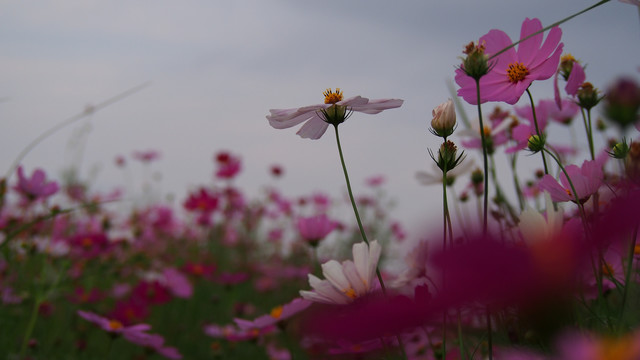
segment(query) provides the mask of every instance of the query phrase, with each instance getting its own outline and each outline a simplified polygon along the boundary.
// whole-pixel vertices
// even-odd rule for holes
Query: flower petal
[[[318,114],[314,113],[312,118],[308,121],[300,128],[296,134],[303,138],[307,138],[315,140],[320,138],[326,131],[329,125],[329,124],[322,119]]]

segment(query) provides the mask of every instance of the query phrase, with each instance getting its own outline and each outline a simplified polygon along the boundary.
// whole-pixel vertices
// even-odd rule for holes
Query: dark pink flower
[[[163,304],[168,302],[172,299],[171,294],[168,287],[164,285],[157,281],[141,281],[132,291],[131,296],[134,301],[138,301],[143,304],[155,305],[159,304]]]
[[[231,179],[235,177],[241,170],[241,161],[239,157],[234,156],[227,152],[222,152],[218,153],[215,157],[216,162],[218,167],[215,174],[217,178],[224,179]]]
[[[23,198],[27,203],[46,198],[54,194],[59,190],[59,186],[55,181],[47,182],[45,172],[40,169],[35,169],[30,178],[27,178],[24,174],[22,166],[19,166],[17,170],[18,178],[18,182],[14,188]]]
[[[93,258],[104,254],[110,251],[112,247],[112,245],[107,237],[104,233],[80,233],[73,236],[67,240],[71,254],[85,258]]]
[[[516,49],[512,47],[490,61],[491,69],[489,73],[480,78],[480,87],[481,103],[489,101],[502,101],[514,105],[534,80],[541,80],[548,79],[556,73],[563,45],[560,41],[562,33],[559,27],[554,27],[549,32],[543,44],[543,34],[541,33],[519,43]],[[494,29],[479,39],[479,44],[484,44],[486,55],[490,56],[513,44],[507,33]],[[469,104],[477,105],[476,81],[465,73],[463,69],[457,69],[455,81],[461,87],[458,91],[458,95],[463,97]],[[520,39],[527,37],[543,28],[539,19],[527,19],[522,23]]]
[[[188,198],[185,201],[183,205],[186,210],[197,212],[210,213],[216,210],[218,206],[219,200],[217,195],[210,192],[210,191],[203,187],[196,192],[190,193]]]
[[[395,99],[387,99],[371,100],[360,96],[356,96],[343,100],[343,95],[339,88],[335,92],[328,90],[325,93],[325,103],[289,109],[270,109],[270,115],[266,116],[271,126],[277,129],[283,129],[292,127],[300,124],[305,123],[296,134],[303,138],[318,139],[325,133],[329,125],[323,114],[323,110],[325,111],[330,108],[341,108],[343,114],[350,111],[366,113],[367,114],[376,114],[388,109],[397,108],[402,105],[403,100]]]

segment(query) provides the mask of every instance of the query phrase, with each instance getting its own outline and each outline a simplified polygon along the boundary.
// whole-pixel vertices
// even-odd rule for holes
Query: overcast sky
[[[81,176],[88,178],[92,168],[98,168],[93,184],[105,190],[124,183],[122,174],[114,165],[114,158],[137,150],[158,149],[163,157],[153,168],[162,174],[162,192],[182,196],[195,185],[212,183],[213,154],[224,149],[241,155],[245,167],[237,183],[255,194],[261,185],[270,183],[268,169],[271,164],[283,165],[287,174],[278,184],[287,195],[301,195],[316,191],[340,194],[345,185],[332,132],[316,141],[296,137],[296,129],[274,130],[265,118],[270,108],[286,108],[321,103],[324,89],[340,87],[347,97],[357,95],[373,98],[404,98],[404,106],[375,115],[355,114],[339,129],[356,196],[364,190],[363,179],[375,174],[386,174],[388,193],[399,202],[393,216],[409,225],[425,220],[439,222],[441,188],[424,188],[415,181],[414,172],[431,167],[427,149],[437,149],[439,141],[427,131],[432,109],[450,96],[447,88],[464,45],[496,27],[517,40],[523,19],[538,17],[545,26],[592,4],[582,0],[393,1],[368,0],[348,1],[115,1],[3,1],[0,13],[0,122],[0,171],[5,172],[23,147],[46,129],[83,110],[86,105],[95,104],[141,83],[152,82],[147,88],[51,136],[28,155],[23,162],[28,171],[41,166],[57,179],[63,167],[76,159],[65,149],[73,135],[87,129],[87,144],[80,162]],[[561,26],[566,50],[587,65],[587,79],[602,89],[618,75],[631,75],[637,78],[640,55],[640,24],[637,8],[614,0]],[[547,80],[531,87],[536,99],[552,96],[552,82]]]

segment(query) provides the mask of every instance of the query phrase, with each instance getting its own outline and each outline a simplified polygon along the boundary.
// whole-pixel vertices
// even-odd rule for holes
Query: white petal
[[[543,216],[537,211],[527,206],[527,208],[521,213],[520,217],[520,221],[518,225],[523,237],[524,237],[525,241],[531,244],[545,238],[546,232],[547,224]]]
[[[370,100],[367,104],[350,106],[350,110],[361,112],[368,114],[376,114],[384,110],[400,107],[403,103],[403,100],[397,99],[378,99],[376,100]]]
[[[343,271],[343,268],[341,264],[335,260],[331,260],[321,265],[322,271],[325,278],[337,289],[341,291],[345,291],[350,288],[350,284]]]
[[[356,296],[361,296],[367,293],[369,289],[369,285],[365,283],[365,279],[361,277],[356,268],[354,262],[347,260],[342,264],[344,273],[346,277],[349,281],[351,285],[351,287],[355,292]]]

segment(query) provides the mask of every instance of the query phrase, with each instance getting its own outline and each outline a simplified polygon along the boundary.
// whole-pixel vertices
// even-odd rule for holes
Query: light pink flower
[[[397,99],[384,99],[372,100],[359,96],[352,97],[342,100],[342,93],[338,88],[335,93],[330,94],[335,96],[330,99],[326,92],[325,103],[289,109],[270,109],[270,115],[266,116],[271,126],[277,129],[283,129],[292,127],[304,123],[297,133],[301,138],[318,139],[324,134],[329,125],[324,116],[322,111],[334,106],[341,106],[346,107],[347,111],[361,112],[367,114],[376,114],[388,109],[396,108],[402,106],[403,100]]]
[[[312,303],[311,301],[300,298],[296,298],[284,305],[273,308],[269,314],[263,315],[251,321],[240,319],[234,319],[235,322],[241,330],[248,331],[252,329],[259,329],[270,328],[308,308]]]
[[[518,49],[511,48],[490,61],[491,71],[480,79],[480,87],[481,103],[489,101],[502,101],[514,105],[534,80],[543,80],[552,77],[556,72],[563,46],[560,42],[562,32],[559,27],[554,27],[549,32],[543,44],[543,33],[538,34],[518,44]],[[485,44],[485,53],[489,56],[498,52],[511,45],[512,41],[507,34],[500,30],[494,29],[479,39],[479,44]],[[455,81],[461,87],[458,91],[458,95],[463,97],[469,104],[477,105],[476,83],[474,79],[467,75],[462,69],[457,69]],[[543,28],[539,19],[527,19],[522,23],[520,40],[527,37]]]
[[[47,182],[45,172],[41,169],[34,170],[30,178],[27,178],[24,174],[22,166],[19,166],[17,170],[18,178],[18,183],[14,188],[23,198],[26,202],[30,202],[46,198],[56,193],[59,189],[58,184],[54,181]]]
[[[160,158],[160,154],[158,151],[154,150],[149,150],[145,151],[136,151],[132,153],[133,158],[140,161],[144,163],[149,163],[154,161]]]
[[[598,191],[603,182],[603,173],[602,169],[603,163],[597,160],[591,161],[584,161],[581,167],[574,165],[565,166],[565,169],[575,189],[575,195],[564,173],[560,173],[560,184],[550,175],[545,175],[538,185],[539,189],[545,191],[549,192],[553,201],[558,202],[574,201],[576,195],[582,204],[593,194]]]
[[[629,4],[638,6],[639,8],[640,6],[640,0],[619,0],[620,2]]]

